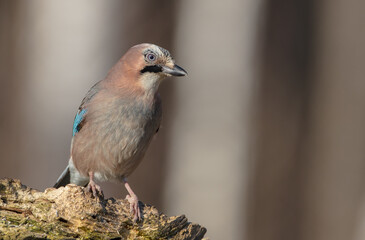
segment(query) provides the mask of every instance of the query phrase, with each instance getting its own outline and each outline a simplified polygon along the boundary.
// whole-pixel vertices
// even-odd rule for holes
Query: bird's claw
[[[138,199],[136,195],[132,196],[131,195],[127,195],[126,198],[130,204],[130,212],[132,213],[133,217],[133,221],[136,222],[137,220],[141,220],[141,212],[139,207],[139,203]]]
[[[99,196],[103,198],[104,198],[104,196],[100,186],[95,183],[96,182],[90,181],[88,185],[87,186],[87,191],[92,192],[93,195],[96,199]]]

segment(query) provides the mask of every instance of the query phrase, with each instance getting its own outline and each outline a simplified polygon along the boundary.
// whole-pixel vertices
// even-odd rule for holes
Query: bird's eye
[[[156,55],[152,53],[149,53],[149,55],[148,53],[146,57],[148,61],[152,62],[156,60]]]

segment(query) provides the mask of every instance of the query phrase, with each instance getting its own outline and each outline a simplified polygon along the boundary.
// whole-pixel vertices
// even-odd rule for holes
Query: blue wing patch
[[[81,128],[80,122],[81,124],[82,120],[83,122],[84,116],[87,111],[86,109],[82,109],[80,112],[79,110],[75,117],[73,127],[73,136],[75,136],[75,135]]]

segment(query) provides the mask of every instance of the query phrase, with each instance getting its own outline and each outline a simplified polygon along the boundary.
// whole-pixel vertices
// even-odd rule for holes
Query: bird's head
[[[146,92],[153,93],[157,92],[159,85],[164,78],[172,76],[184,76],[188,74],[184,69],[177,65],[167,50],[156,45],[144,43],[132,47],[128,50],[117,64],[110,72],[112,78],[124,85],[132,85],[137,86]]]

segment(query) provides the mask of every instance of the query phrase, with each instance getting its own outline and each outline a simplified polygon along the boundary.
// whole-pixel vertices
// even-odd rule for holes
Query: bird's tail
[[[67,166],[65,170],[62,173],[53,187],[56,188],[58,188],[62,186],[65,186],[70,183],[70,173],[69,166]]]

